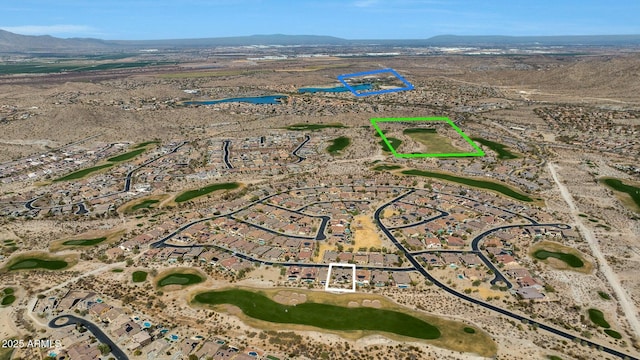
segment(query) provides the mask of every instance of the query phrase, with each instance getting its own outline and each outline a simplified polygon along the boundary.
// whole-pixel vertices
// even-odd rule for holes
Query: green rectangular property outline
[[[415,118],[371,118],[370,121],[384,142],[391,151],[394,156],[398,158],[410,158],[433,157],[481,157],[486,155],[481,148],[477,145],[457,126],[447,117],[417,117]],[[397,152],[393,147],[380,128],[377,123],[382,122],[408,122],[410,121],[443,121],[450,125],[465,140],[477,151],[473,152],[449,153],[436,153],[414,154],[402,154]]]

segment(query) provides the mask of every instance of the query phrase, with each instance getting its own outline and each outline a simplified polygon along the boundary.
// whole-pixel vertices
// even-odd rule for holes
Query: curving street
[[[406,191],[376,208],[374,215],[374,222],[385,235],[405,256],[412,266],[400,268],[394,267],[357,266],[363,269],[405,272],[412,271],[418,271],[423,277],[448,293],[460,299],[474,304],[524,323],[534,325],[541,329],[571,341],[578,340],[583,344],[605,352],[614,356],[627,359],[640,359],[603,345],[518,314],[459,292],[449,287],[430,274],[416,259],[415,255],[430,252],[441,252],[446,250],[429,250],[412,253],[405,248],[395,237],[390,230],[403,227],[388,228],[382,224],[380,217],[386,207],[417,191],[416,189],[407,187],[393,186],[393,188]],[[160,240],[150,244],[154,248],[166,247],[179,248],[206,247],[219,249],[233,254],[238,258],[258,264],[268,265],[293,266],[313,268],[328,268],[328,264],[285,262],[268,261],[254,258],[245,254],[235,252],[222,246],[210,244],[184,245],[165,244],[168,240],[194,224],[222,217],[229,217],[256,204],[260,203],[285,192],[279,192],[252,202],[228,213],[196,220],[182,226]],[[501,226],[487,230],[475,237],[471,243],[472,250],[467,252],[477,254],[488,267],[493,270],[495,276],[491,283],[502,282],[511,289],[512,285],[502,274],[486,257],[479,248],[480,241],[485,237],[499,230],[521,227],[555,227],[561,229],[569,229],[569,225],[558,223],[541,224],[526,216],[507,209],[491,205],[490,207],[512,214],[530,221],[530,224],[517,224]],[[479,201],[458,195],[445,193],[451,196],[464,198],[479,204]],[[426,220],[431,221],[446,215],[440,210],[441,214]],[[300,189],[316,189],[322,187],[318,186]],[[451,252],[466,252],[461,250],[452,250]],[[301,207],[297,212],[305,208]],[[415,226],[420,223],[410,225]]]
[[[48,326],[51,328],[59,328],[71,325],[81,324],[87,328],[95,337],[99,342],[106,344],[110,347],[112,356],[119,360],[127,360],[130,358],[95,324],[87,320],[71,315],[61,315],[49,321]],[[60,324],[55,323],[62,319],[67,319],[67,322]]]
[[[569,333],[518,314],[491,304],[479,300],[457,291],[447,286],[431,275],[427,271],[414,257],[393,235],[380,221],[380,216],[383,210],[392,203],[401,199],[412,192],[408,192],[397,197],[382,205],[375,211],[374,218],[375,222],[383,232],[406,257],[419,273],[423,275],[428,280],[448,293],[458,298],[472,303],[519,321],[534,325],[542,329],[569,340],[579,339],[584,344],[612,355],[625,359],[637,359],[637,358],[600,344]]]
[[[306,143],[310,141],[310,137],[309,135],[305,135],[305,139],[297,148],[293,150],[292,155],[298,158],[298,160],[294,163],[299,163],[305,160],[306,158],[299,155],[298,154],[298,153]]]
[[[223,143],[223,160],[225,163],[228,169],[233,169],[233,167],[229,160],[230,154],[229,145],[230,147],[231,141],[229,140],[224,140]]]

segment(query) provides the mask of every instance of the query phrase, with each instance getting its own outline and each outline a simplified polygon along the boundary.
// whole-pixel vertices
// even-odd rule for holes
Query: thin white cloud
[[[26,35],[50,35],[67,34],[65,35],[74,34],[85,35],[89,33],[93,33],[97,30],[91,27],[83,25],[61,24],[56,25],[34,25],[12,26],[0,26],[0,29],[19,34]]]

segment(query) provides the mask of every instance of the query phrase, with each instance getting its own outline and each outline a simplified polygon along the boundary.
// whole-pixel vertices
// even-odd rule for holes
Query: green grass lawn
[[[164,277],[158,281],[158,286],[161,287],[171,285],[182,285],[184,286],[196,284],[204,281],[205,279],[199,275],[193,274],[173,273]]]
[[[611,178],[607,178],[602,180],[605,185],[616,191],[625,193],[630,196],[634,204],[635,202],[636,207],[640,209],[640,187],[638,187],[626,184],[619,179]]]
[[[154,141],[149,141],[138,144],[133,148],[136,149],[143,148],[145,147],[152,144],[157,144],[161,143],[157,140],[152,140]]]
[[[7,306],[7,305],[11,305],[16,299],[17,298],[13,295],[5,295],[0,302],[0,305]]]
[[[66,261],[62,260],[49,260],[38,258],[24,258],[8,266],[9,271],[20,270],[42,269],[51,270],[57,270],[65,268],[69,265]]]
[[[433,154],[461,153],[471,151],[460,149],[452,145],[451,140],[447,137],[438,134],[436,129],[428,128],[409,128],[403,130],[403,134],[409,136],[414,140],[426,146],[426,150],[421,152]],[[394,147],[397,152],[397,147]]]
[[[3,293],[6,295],[10,295],[14,293],[14,289],[9,287],[3,290]]]
[[[505,159],[503,160],[511,159],[515,159],[519,157],[515,154],[507,150],[507,146],[502,144],[485,139],[476,137],[471,140],[473,140],[489,148],[498,154],[498,159]]]
[[[178,203],[187,201],[210,193],[219,190],[227,190],[234,189],[238,188],[241,184],[233,182],[235,183],[221,183],[209,185],[198,189],[186,191],[180,194],[175,198],[175,202]]]
[[[493,190],[520,201],[531,202],[533,201],[533,199],[522,193],[516,191],[504,185],[495,182],[462,177],[447,174],[413,169],[402,171],[402,174],[416,176],[428,177],[441,179],[458,183],[478,188]]]
[[[420,339],[436,339],[441,336],[440,329],[422,320],[402,312],[364,307],[352,308],[326,304],[307,302],[292,306],[280,304],[259,293],[238,289],[219,291],[210,291],[197,294],[192,302],[211,305],[226,304],[231,304],[240,308],[245,315],[259,320],[276,323],[308,325],[324,329],[341,331],[360,330],[382,331]]]
[[[287,130],[298,131],[304,131],[309,130],[313,131],[322,129],[327,128],[345,128],[347,127],[340,123],[326,124],[310,124],[301,123],[292,125],[286,127]]]
[[[83,178],[90,174],[106,168],[109,168],[113,166],[113,164],[104,164],[96,166],[75,171],[62,177],[53,180],[54,182],[74,180]]]
[[[391,137],[387,137],[387,139],[393,148],[397,152],[398,147],[401,145],[402,141],[399,139]],[[380,140],[379,144],[382,146],[383,151],[387,152],[391,152],[391,150],[385,142],[384,140]]]
[[[332,144],[331,145],[327,147],[327,150],[330,154],[335,155],[339,153],[345,148],[350,145],[351,141],[350,138],[342,136],[332,140]]]
[[[141,154],[148,150],[145,148],[139,148],[134,150],[112,157],[107,159],[107,161],[112,162],[121,162],[129,160]]]
[[[614,330],[609,329],[605,329],[604,332],[611,337],[617,339],[621,339],[622,337],[622,335],[618,332]]]
[[[550,257],[558,259],[564,262],[571,267],[575,268],[579,268],[584,266],[584,262],[578,257],[572,254],[565,253],[559,252],[554,252],[541,249],[533,253],[534,257],[540,260],[545,260]]]
[[[153,65],[176,64],[173,62],[143,61],[131,62],[114,62],[98,63],[94,61],[80,60],[82,61],[72,60],[66,60],[53,63],[45,62],[29,62],[17,64],[0,64],[0,74],[37,74],[67,72],[77,72],[105,70],[144,67]]]
[[[135,282],[144,282],[147,278],[148,273],[145,271],[136,271],[132,273],[132,281]]]
[[[81,239],[64,241],[61,245],[74,246],[91,246],[96,245],[106,240],[108,238],[104,237],[99,237],[101,238],[87,239]]]
[[[135,150],[124,153],[107,159],[108,163],[95,166],[75,171],[62,177],[52,180],[56,182],[74,180],[80,179],[100,170],[112,167],[115,163],[129,160],[133,158],[146,151],[148,149],[145,147],[140,148],[140,145],[137,145]],[[141,145],[149,144],[153,142],[142,143]]]
[[[598,291],[598,295],[601,296],[599,297],[605,300],[611,300],[611,298],[609,294],[605,292],[601,291]]]
[[[12,358],[13,352],[16,350],[12,348],[0,348],[0,360],[11,360]]]
[[[605,319],[603,312],[597,309],[591,308],[589,309],[588,310],[588,314],[591,321],[595,324],[602,327],[607,329],[610,328],[610,325]]]
[[[401,169],[403,167],[398,165],[392,165],[382,164],[374,167],[373,170],[378,171],[384,171]]]
[[[156,204],[160,202],[160,200],[151,199],[147,199],[142,202],[135,205],[131,207],[130,211],[135,211],[141,209],[148,208],[152,208],[154,204]]]

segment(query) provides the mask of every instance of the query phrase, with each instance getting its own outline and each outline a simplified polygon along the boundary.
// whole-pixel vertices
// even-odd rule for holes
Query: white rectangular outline
[[[347,263],[330,263],[328,271],[327,278],[325,282],[325,291],[340,292],[347,292],[349,293],[356,292],[356,265]],[[347,267],[352,267],[352,289],[337,288],[333,288],[329,287],[331,279],[332,266]]]

